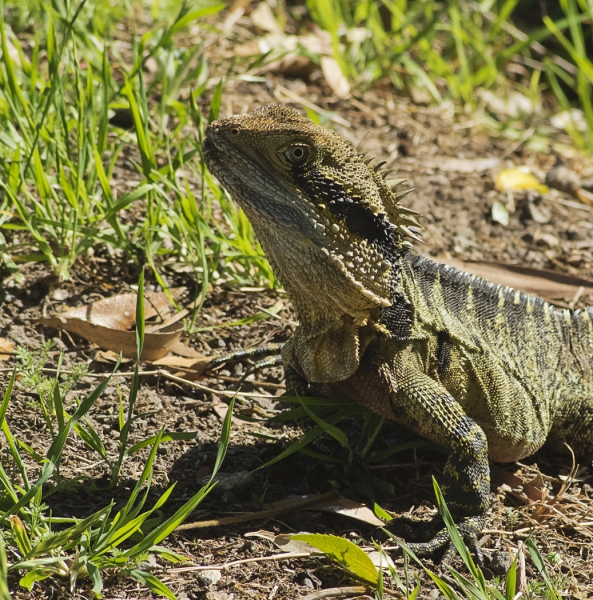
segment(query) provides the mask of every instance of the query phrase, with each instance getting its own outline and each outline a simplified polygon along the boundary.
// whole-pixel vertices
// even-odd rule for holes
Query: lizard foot
[[[241,378],[240,383],[242,383],[249,375],[262,369],[268,367],[278,366],[283,364],[281,352],[285,343],[275,343],[244,350],[240,350],[221,355],[213,359],[204,367],[203,372],[207,373],[220,366],[226,363],[246,359],[255,360],[246,370]],[[285,396],[307,396],[310,390],[309,384],[302,376],[289,366],[285,366],[284,371],[286,387]]]
[[[419,522],[403,515],[393,520],[389,525],[402,526],[406,531],[406,536],[414,539],[430,537],[429,541],[408,543],[407,547],[418,556],[427,556],[444,549],[444,553],[440,562],[444,564],[450,564],[456,551],[447,528],[442,528],[434,533],[442,523],[440,516],[428,522]],[[457,531],[466,545],[476,558],[480,566],[484,565],[483,554],[478,544],[478,535],[484,525],[484,519],[481,515],[464,518],[455,524]]]

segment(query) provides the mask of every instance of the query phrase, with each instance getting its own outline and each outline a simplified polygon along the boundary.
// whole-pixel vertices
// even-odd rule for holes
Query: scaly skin
[[[493,284],[410,253],[406,237],[415,237],[412,212],[401,206],[385,177],[336,132],[317,126],[290,107],[268,106],[248,114],[214,121],[207,130],[204,151],[207,164],[246,213],[274,269],[293,303],[300,324],[281,352],[291,381],[300,375],[314,393],[357,402],[450,450],[441,485],[463,537],[474,547],[488,510],[490,486],[489,460],[508,462],[529,456],[545,444],[562,451],[566,442],[577,454],[593,453],[593,307],[582,311],[558,311],[540,299]],[[411,545],[419,553],[432,552],[450,541],[445,530],[428,543]]]

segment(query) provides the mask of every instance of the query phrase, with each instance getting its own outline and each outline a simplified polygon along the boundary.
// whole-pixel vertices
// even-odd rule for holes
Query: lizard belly
[[[460,404],[468,416],[475,420],[485,433],[488,440],[489,455],[495,462],[511,462],[531,455],[544,445],[551,426],[548,397],[545,390],[533,391],[520,376],[511,372],[491,355],[473,355],[456,362],[447,374],[439,379],[443,385]]]

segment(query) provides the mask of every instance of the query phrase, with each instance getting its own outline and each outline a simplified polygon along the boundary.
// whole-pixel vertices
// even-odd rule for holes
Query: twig
[[[577,210],[581,210],[587,212],[591,212],[591,207],[580,203],[575,201],[568,200],[558,197],[554,197],[549,194],[545,194],[541,197],[545,201],[549,201],[557,203]]]
[[[181,383],[218,395],[230,397],[251,397],[256,398],[277,399],[277,397],[269,394],[265,394],[220,390],[216,390],[189,380],[176,376],[166,371],[159,369],[157,373],[164,378]]]
[[[577,303],[580,299],[585,290],[584,286],[580,286],[572,300],[569,303],[569,307],[573,309],[575,307]]]
[[[174,375],[167,371],[162,369],[147,371],[140,371],[139,376],[159,376],[176,382],[185,384],[198,389],[222,396],[231,397],[245,397],[273,399],[277,399],[277,396],[266,394],[233,391],[221,390],[217,390]],[[106,377],[108,374],[102,373],[87,372],[83,375],[86,377]],[[115,377],[133,376],[134,372],[113,373]],[[56,374],[58,370],[50,368],[44,368],[40,371],[47,373]],[[74,371],[60,370],[60,374],[65,375],[74,374]],[[13,371],[13,368],[1,368],[0,373],[4,372],[8,373]],[[250,382],[253,385],[259,385],[258,383]]]
[[[325,598],[330,598],[340,596],[353,596],[358,594],[371,592],[370,588],[363,586],[344,586],[346,587],[330,588],[317,591],[307,595],[308,596],[301,596],[299,600],[319,600]]]
[[[569,474],[563,482],[559,491],[557,495],[556,494],[556,499],[560,499],[574,481],[577,473],[579,469],[579,465],[577,464],[574,452],[569,444],[565,442],[564,446],[565,445],[569,451],[572,457],[572,466]],[[582,285],[578,290],[577,294],[571,303],[573,308],[576,303],[580,297],[584,289]]]
[[[326,503],[337,498],[337,493],[332,491],[326,494],[316,495],[309,498],[298,497],[291,501],[282,501],[279,505],[266,510],[247,513],[235,516],[218,519],[188,523],[184,523],[176,528],[177,531],[233,524],[259,519],[272,518],[296,509],[300,510],[308,507]]]
[[[276,319],[286,322],[295,327],[296,327],[300,324],[298,322],[287,318],[282,317],[264,308],[260,308],[260,311]]]
[[[513,531],[500,530],[496,529],[485,529],[480,532],[483,535],[491,534],[489,535],[504,535],[522,537],[529,537],[529,533],[535,528],[530,527],[528,528],[524,528]],[[541,528],[545,527],[541,524]]]
[[[194,566],[190,567],[181,567],[169,570],[168,573],[180,573],[201,571],[214,570],[224,570],[231,567],[243,564],[268,561],[286,560],[296,558],[305,558],[311,556],[311,552],[303,552],[299,553],[293,552],[288,552],[262,557],[256,557],[238,560],[227,563],[215,565]]]
[[[269,382],[245,381],[238,377],[227,376],[221,375],[217,372],[216,378],[226,382],[235,383],[242,383],[246,382],[252,385],[259,387],[275,389],[284,389],[286,385]]]

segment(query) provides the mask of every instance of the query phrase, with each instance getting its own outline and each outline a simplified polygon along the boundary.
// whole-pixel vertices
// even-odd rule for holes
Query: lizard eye
[[[309,155],[309,148],[304,145],[296,145],[288,148],[284,153],[285,157],[293,164],[298,165],[303,164],[307,159]]]

